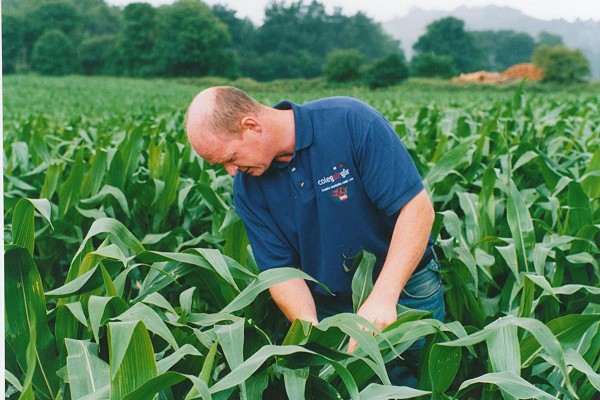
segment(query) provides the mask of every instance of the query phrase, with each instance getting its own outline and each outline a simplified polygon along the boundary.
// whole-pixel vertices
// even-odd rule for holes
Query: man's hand
[[[378,298],[372,294],[362,305],[356,313],[361,316],[373,324],[377,329],[382,330],[397,319],[396,305],[396,301],[387,301]],[[357,342],[352,338],[350,338],[347,351],[350,354],[354,352],[357,346]],[[362,327],[360,328],[366,330],[366,328]]]
[[[384,264],[370,295],[360,308],[357,313],[369,321],[379,329],[383,329],[396,320],[396,306],[402,290],[424,253],[431,230],[435,215],[430,199],[426,191],[422,191],[402,207],[393,232],[388,253]],[[356,347],[356,342],[350,338],[348,352],[352,353]]]

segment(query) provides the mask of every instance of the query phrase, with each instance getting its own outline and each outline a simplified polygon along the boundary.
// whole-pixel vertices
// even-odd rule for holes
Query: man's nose
[[[223,165],[229,175],[234,176],[238,170],[238,166],[235,165],[231,163],[224,163]]]

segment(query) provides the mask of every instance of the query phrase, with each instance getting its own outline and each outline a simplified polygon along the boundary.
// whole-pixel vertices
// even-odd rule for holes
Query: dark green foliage
[[[365,59],[364,55],[356,49],[351,49],[349,50],[334,50],[327,55],[323,68],[323,72],[326,78],[332,81],[339,82],[349,81],[358,79],[360,77],[362,65]]]
[[[537,43],[540,45],[544,44],[550,46],[562,45],[563,43],[562,37],[559,35],[554,34],[546,32],[547,31],[541,31],[537,36]]]
[[[448,78],[454,76],[456,72],[453,66],[452,58],[448,56],[440,55],[430,52],[426,53],[422,53],[413,57],[410,64],[411,74],[415,76]]]
[[[150,75],[153,62],[153,57],[152,53],[157,30],[157,11],[150,4],[144,3],[132,3],[125,7],[122,14],[123,18],[123,27],[120,34],[119,43],[119,49],[124,68],[122,72],[126,75],[135,76],[141,76]]]
[[[77,9],[72,2],[64,1],[51,1],[46,3],[41,4],[30,12],[26,14],[26,31],[25,38],[28,51],[30,51],[41,36],[46,32],[52,30],[58,30],[64,33],[70,39],[71,43],[76,43],[80,34],[80,15]]]
[[[417,54],[432,52],[437,55],[450,56],[453,62],[453,67],[459,72],[465,73],[480,70],[485,64],[484,52],[477,45],[474,35],[464,30],[464,21],[452,17],[448,17],[435,21],[428,25],[426,33],[420,37],[413,47]]]
[[[398,53],[394,53],[377,61],[370,66],[365,74],[367,83],[370,88],[381,88],[397,84],[408,78],[409,72],[406,64],[402,55]]]
[[[356,49],[372,60],[398,50],[398,43],[383,32],[382,27],[362,13],[349,17],[342,15],[339,9],[332,14],[327,14],[323,4],[313,1],[307,5],[302,1],[295,1],[288,6],[283,2],[273,2],[265,9],[265,22],[256,32],[255,52],[261,57],[270,53],[276,53],[268,57],[269,65],[266,60],[249,60],[253,64],[249,70],[251,77],[263,80],[293,77],[297,71],[301,77],[314,77],[319,75],[327,54],[336,49]],[[310,57],[293,58],[303,53],[310,54]]]
[[[108,35],[95,36],[83,41],[79,48],[78,54],[81,66],[85,74],[90,75],[112,75],[118,73],[118,67],[116,63],[118,62],[116,40],[115,35]]]
[[[231,54],[227,49],[231,42],[231,38],[225,25],[213,16],[208,6],[198,0],[180,0],[172,5],[160,9],[158,29],[154,49],[158,74],[172,76],[202,76],[211,74],[228,76],[235,75],[235,63]]]
[[[548,81],[567,82],[579,81],[588,76],[590,72],[589,62],[581,50],[577,49],[569,49],[562,45],[551,47],[547,45],[542,45],[535,49],[533,56],[533,63],[542,69],[544,74],[544,79]]]
[[[18,64],[23,62],[24,52],[24,40],[23,19],[16,15],[2,13],[2,63],[3,73],[11,73],[16,71]]]
[[[72,43],[66,35],[61,30],[50,30],[43,34],[35,44],[31,59],[32,65],[32,69],[37,72],[46,75],[66,75],[75,71],[74,62],[75,54]]]
[[[483,31],[473,32],[479,46],[483,49],[486,54],[487,60],[486,70],[495,71],[503,71],[514,65],[519,63],[530,62],[536,44],[533,38],[528,34],[521,32],[515,32],[511,30],[502,30],[500,31]]]

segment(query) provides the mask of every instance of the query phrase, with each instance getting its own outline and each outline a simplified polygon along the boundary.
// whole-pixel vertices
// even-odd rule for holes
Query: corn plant
[[[292,278],[314,279],[297,269],[286,268],[259,273],[241,222],[231,206],[231,180],[222,168],[210,166],[193,153],[182,130],[183,111],[161,113],[153,109],[103,115],[96,118],[8,114],[4,144],[6,383],[9,398],[142,399],[312,398],[316,399],[457,398],[504,398],[593,399],[600,390],[600,293],[598,255],[600,220],[600,97],[567,97],[527,94],[521,85],[509,98],[473,102],[467,97],[453,105],[430,102],[406,108],[388,99],[401,93],[361,94],[391,120],[422,174],[438,214],[433,233],[439,246],[447,308],[446,322],[435,321],[428,313],[399,308],[398,321],[381,331],[353,313],[327,318],[315,326],[299,320],[290,325],[269,298],[268,287]],[[420,361],[418,389],[391,386],[385,366],[422,338],[426,340]],[[363,300],[371,286],[372,256],[364,252],[357,260],[353,287],[368,288],[354,296]],[[360,344],[351,356],[344,350],[350,336]]]

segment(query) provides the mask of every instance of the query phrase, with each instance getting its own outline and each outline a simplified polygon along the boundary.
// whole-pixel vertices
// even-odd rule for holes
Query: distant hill
[[[542,31],[560,35],[567,47],[581,49],[589,60],[593,79],[600,79],[600,22],[575,20],[575,22],[569,22],[561,19],[549,21],[539,19],[525,15],[521,11],[508,7],[491,6],[481,7],[468,7],[462,6],[452,11],[429,11],[418,8],[412,8],[407,16],[396,17],[382,24],[384,29],[395,38],[401,40],[401,45],[406,55],[410,60],[413,52],[412,46],[426,30],[426,26],[436,20],[449,16],[455,17],[464,21],[466,29],[470,31],[489,30],[511,30],[527,33],[535,38]]]

